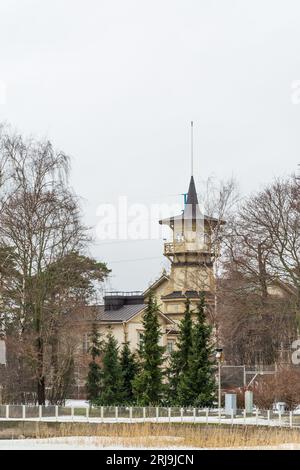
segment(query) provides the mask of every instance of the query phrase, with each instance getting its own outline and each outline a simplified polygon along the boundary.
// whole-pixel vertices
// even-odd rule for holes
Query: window
[[[175,341],[173,340],[168,340],[167,343],[167,351],[170,355],[174,349],[174,347]]]
[[[176,237],[175,238],[176,242],[177,242],[179,243],[184,241],[184,235],[181,233],[176,233]]]
[[[206,232],[204,235],[204,243],[206,246],[209,245],[210,241],[210,237]]]

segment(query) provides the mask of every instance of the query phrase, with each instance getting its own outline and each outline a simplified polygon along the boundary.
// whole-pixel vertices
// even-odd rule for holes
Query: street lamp
[[[218,404],[219,412],[221,409],[221,363],[223,359],[223,348],[217,348],[216,351],[216,357],[218,364]]]

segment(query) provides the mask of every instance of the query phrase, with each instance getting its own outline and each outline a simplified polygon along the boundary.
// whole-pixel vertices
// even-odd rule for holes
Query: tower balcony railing
[[[173,255],[177,253],[192,252],[196,252],[211,253],[211,250],[208,244],[199,242],[175,241],[177,242],[168,242],[164,244],[164,253],[166,256],[171,255]]]

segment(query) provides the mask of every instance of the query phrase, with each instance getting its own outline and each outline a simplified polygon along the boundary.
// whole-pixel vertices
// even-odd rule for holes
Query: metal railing
[[[233,410],[227,412],[223,409],[208,409],[185,407],[159,407],[115,406],[84,407],[49,406],[19,405],[0,405],[0,421],[46,421],[69,422],[120,423],[135,423],[146,422],[169,423],[191,423],[214,424],[237,425],[273,426],[296,428],[300,428],[300,413],[296,411],[292,411],[280,412],[272,410],[256,410],[250,413],[243,409]]]
[[[124,297],[139,296],[143,295],[143,291],[107,291],[104,293],[104,297],[108,297],[119,296]]]
[[[199,242],[193,242],[180,241],[176,242],[170,242],[164,243],[164,254],[167,255],[172,255],[176,253],[183,253],[187,252],[196,253],[200,252],[204,253],[208,253],[212,254],[211,251],[212,251],[208,244],[203,243]]]

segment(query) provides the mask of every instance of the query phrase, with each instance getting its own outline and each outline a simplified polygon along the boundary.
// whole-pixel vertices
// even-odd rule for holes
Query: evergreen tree
[[[141,369],[133,381],[133,388],[135,397],[138,403],[143,406],[152,405],[158,405],[163,397],[164,388],[163,381],[163,373],[162,366],[164,361],[163,354],[165,348],[159,345],[159,341],[161,334],[157,315],[158,309],[158,305],[151,292],[149,296],[147,307],[143,319],[143,325],[144,329],[143,336],[143,341],[139,353],[141,361],[140,362]]]
[[[122,370],[118,355],[118,345],[117,341],[114,337],[111,330],[109,330],[106,343],[104,347],[103,356],[103,368],[102,373],[101,388],[98,400],[97,399],[98,404],[105,405],[120,405],[123,401],[123,381]]]
[[[193,327],[192,348],[188,360],[187,368],[185,373],[181,375],[178,386],[178,398],[182,406],[190,406],[205,407],[212,406],[215,399],[216,386],[215,379],[215,364],[211,359],[212,355],[211,338],[212,329],[206,322],[204,310],[205,308],[205,298],[203,293],[197,309],[197,319]]]
[[[170,360],[170,366],[168,371],[169,379],[169,391],[168,393],[170,402],[174,404],[178,402],[178,385],[182,374],[186,373],[188,366],[188,360],[191,352],[192,346],[192,328],[193,326],[190,309],[190,302],[187,298],[185,305],[185,313],[184,317],[179,324],[179,331],[178,338],[176,344],[176,349],[172,352]]]
[[[133,402],[134,398],[133,393],[133,388],[132,383],[138,371],[138,365],[134,354],[130,350],[128,342],[125,342],[122,349],[120,361],[122,370],[123,380],[123,397],[124,403],[128,404]]]
[[[101,373],[101,368],[96,359],[101,355],[102,345],[101,336],[97,329],[97,325],[93,324],[90,336],[89,334],[90,342],[89,352],[93,360],[89,364],[89,369],[86,386],[87,392],[87,399],[92,403],[96,403],[99,393],[100,389]]]

